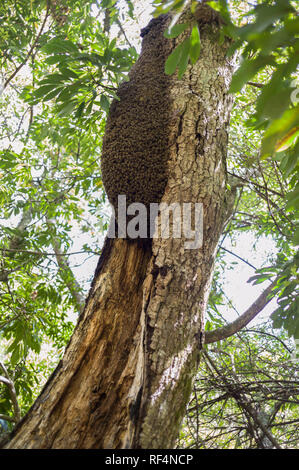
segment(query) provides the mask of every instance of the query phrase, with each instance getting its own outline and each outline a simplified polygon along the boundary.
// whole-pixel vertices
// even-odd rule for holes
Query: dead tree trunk
[[[203,323],[217,245],[228,213],[225,158],[227,143],[227,130],[231,101],[228,91],[233,65],[226,57],[227,43],[219,44],[219,24],[208,7],[200,7],[197,13],[201,34],[201,55],[198,63],[189,66],[182,80],[164,75],[164,63],[170,52],[184,37],[174,40],[165,39],[163,33],[169,21],[166,17],[155,20],[145,29],[141,56],[131,72],[129,81],[119,91],[120,101],[113,103],[107,126],[103,154],[103,168],[107,181],[110,177],[108,161],[123,175],[115,181],[115,190],[113,194],[113,178],[107,191],[111,200],[136,178],[140,175],[141,202],[160,201],[168,204],[203,203],[203,246],[198,249],[186,249],[186,238],[154,238],[151,244],[122,239],[106,240],[86,305],[62,360],[31,409],[16,428],[7,448],[172,448],[191,392],[191,384],[198,360],[198,352],[203,339]],[[128,178],[112,157],[120,152],[124,155],[121,165],[127,163]]]

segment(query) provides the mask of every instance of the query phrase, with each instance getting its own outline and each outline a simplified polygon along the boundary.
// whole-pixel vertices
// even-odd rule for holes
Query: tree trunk
[[[142,243],[126,239],[106,239],[86,305],[62,360],[31,409],[16,428],[6,448],[173,448],[191,391],[192,378],[198,364],[198,353],[203,340],[204,317],[218,241],[231,205],[227,200],[225,158],[227,143],[227,130],[231,101],[228,90],[232,72],[232,62],[226,58],[227,42],[219,44],[219,24],[209,7],[200,6],[197,13],[201,34],[201,55],[197,63],[189,66],[182,80],[164,75],[164,62],[173,48],[186,37],[184,32],[177,40],[164,39],[163,32],[170,20],[166,16],[155,20],[145,29],[141,56],[130,73],[130,81],[121,87],[118,101],[113,104],[107,125],[103,151],[103,173],[109,181],[109,164],[116,166],[116,174],[125,171],[119,179],[115,175],[115,193],[108,180],[107,192],[111,201],[141,171],[146,204],[151,202],[203,204],[203,246],[196,249],[187,248],[188,238],[162,238],[161,234],[150,243]],[[132,159],[125,170],[114,161],[111,152],[118,155],[122,150],[128,161],[132,153],[138,161],[139,170]],[[126,179],[126,171],[136,173]],[[140,151],[144,148],[143,165]],[[160,213],[158,225],[162,223]]]

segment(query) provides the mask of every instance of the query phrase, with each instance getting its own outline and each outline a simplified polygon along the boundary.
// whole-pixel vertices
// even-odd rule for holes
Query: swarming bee
[[[119,100],[114,99],[111,105],[110,112],[107,120],[105,136],[103,143],[101,167],[103,183],[110,202],[115,208],[117,213],[117,201],[118,195],[126,195],[127,206],[134,202],[144,203],[147,208],[151,202],[159,202],[164,192],[167,180],[167,162],[169,158],[169,132],[170,120],[169,111],[170,107],[169,84],[170,77],[164,74],[165,61],[171,50],[172,44],[163,35],[168,18],[164,17],[153,20],[150,28],[142,31],[143,41],[141,55],[129,74],[129,81],[121,84],[117,93]]]

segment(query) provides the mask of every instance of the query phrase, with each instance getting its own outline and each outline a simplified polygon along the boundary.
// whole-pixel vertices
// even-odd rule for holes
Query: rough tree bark
[[[152,153],[156,159],[155,150],[146,151],[149,141],[147,133],[151,127],[155,128],[165,179],[154,196],[169,205],[173,203],[203,203],[203,246],[199,249],[185,249],[186,238],[154,238],[151,245],[124,239],[106,240],[85,307],[64,356],[31,409],[16,428],[6,448],[173,448],[190,394],[192,378],[198,364],[198,353],[203,341],[204,316],[218,241],[232,205],[227,195],[225,158],[227,143],[227,131],[231,102],[228,91],[233,65],[226,55],[228,43],[219,44],[219,22],[210,8],[201,6],[196,13],[201,33],[201,54],[198,63],[189,66],[182,80],[164,76],[164,62],[171,51],[185,36],[185,32],[176,40],[164,39],[163,32],[170,20],[166,17],[153,21],[143,32],[143,44],[141,56],[130,74],[130,80],[120,91],[120,101],[113,104],[106,131],[106,149],[111,143],[111,136],[120,138],[125,154],[132,151],[139,159],[140,145],[145,149],[144,166]],[[167,96],[167,109],[157,108],[157,95],[151,90],[155,88],[165,106]],[[152,184],[159,175],[147,176]],[[134,107],[134,114],[129,112],[130,102]],[[127,171],[135,171],[133,162]],[[127,109],[127,115],[120,118]]]

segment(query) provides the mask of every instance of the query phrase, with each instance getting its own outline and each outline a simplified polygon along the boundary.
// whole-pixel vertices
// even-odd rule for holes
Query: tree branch
[[[228,174],[234,177],[239,179],[244,182],[245,185],[247,183],[252,185],[263,190],[266,190],[265,186],[261,185],[242,176],[234,174],[234,173],[228,171]],[[270,192],[280,197],[284,197],[284,194],[271,189],[267,188],[268,192]]]
[[[133,47],[127,36],[125,31],[120,21],[118,20],[116,21],[126,41],[129,46],[129,47]]]
[[[60,271],[60,274],[64,281],[71,295],[74,300],[76,307],[79,313],[82,313],[85,303],[85,298],[82,294],[82,290],[81,287],[77,281],[71,268],[61,249],[59,240],[57,237],[53,237],[52,244]],[[55,224],[55,221],[47,220],[47,225],[51,230],[51,225]]]
[[[21,414],[19,406],[17,399],[17,396],[13,381],[11,379],[5,366],[2,362],[0,362],[0,366],[2,369],[5,375],[5,377],[0,376],[0,381],[6,385],[8,387],[13,406],[14,416],[11,420],[12,422],[12,420],[17,423],[19,422],[21,418]],[[7,418],[2,418],[5,419]]]
[[[42,256],[56,256],[56,252],[52,252],[36,251],[32,250],[16,249],[0,248],[0,252],[4,253],[12,253],[19,252]],[[83,254],[93,254],[98,256],[100,253],[92,250],[88,251],[82,250],[84,251],[79,251],[67,253],[61,253],[60,256],[64,256],[67,257],[72,255]]]
[[[78,313],[82,313],[85,303],[85,297],[81,294],[82,290],[73,273],[69,265],[67,258],[65,258],[63,253],[61,252],[59,244],[55,241],[53,241],[53,246],[55,253],[57,262],[59,267],[61,271],[66,273],[66,277],[65,282],[75,302]]]
[[[264,86],[264,84],[253,82],[250,81],[246,83],[248,84],[248,85],[259,88],[263,88]]]
[[[276,278],[262,293],[252,305],[239,317],[234,321],[222,327],[212,331],[207,331],[205,334],[205,344],[213,343],[224,339],[235,334],[237,332],[244,328],[249,322],[259,314],[272,299],[271,293],[276,284],[278,278]]]

